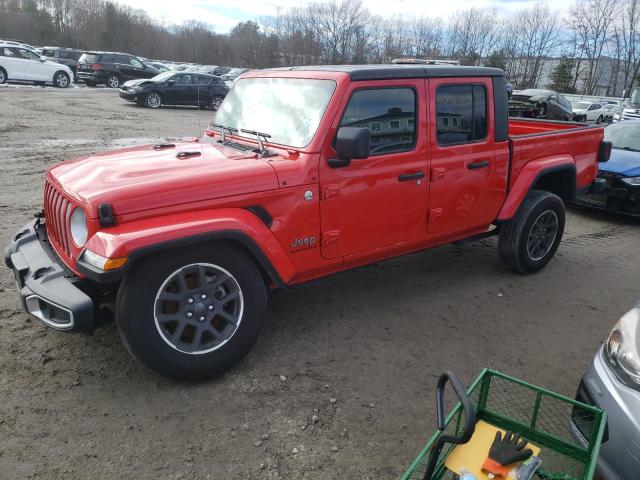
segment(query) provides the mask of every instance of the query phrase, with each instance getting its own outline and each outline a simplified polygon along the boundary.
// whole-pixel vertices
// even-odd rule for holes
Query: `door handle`
[[[489,166],[489,161],[480,161],[482,162],[477,162],[469,163],[467,166],[467,168],[471,170],[476,169],[485,168]]]
[[[425,173],[423,172],[416,172],[412,173],[407,173],[399,175],[398,180],[402,182],[407,181],[418,180],[425,177]]]

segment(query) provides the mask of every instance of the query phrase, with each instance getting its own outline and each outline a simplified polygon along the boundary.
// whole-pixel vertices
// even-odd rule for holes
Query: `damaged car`
[[[525,89],[527,90],[514,91],[509,100],[509,115],[513,117],[519,117],[567,121],[572,120],[573,116],[571,104],[564,96],[554,91],[538,89]]]

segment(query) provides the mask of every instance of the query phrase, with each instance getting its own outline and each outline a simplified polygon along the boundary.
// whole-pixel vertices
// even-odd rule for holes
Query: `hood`
[[[613,148],[610,159],[608,162],[600,164],[599,169],[600,171],[618,174],[628,177],[636,177],[640,176],[640,152],[636,152],[618,149]]]
[[[173,148],[157,150],[151,145],[123,149],[96,154],[67,161],[52,167],[49,171],[49,177],[70,195],[86,206],[90,217],[97,218],[97,207],[103,203],[111,204],[116,215],[145,211],[183,204],[190,204],[230,196],[277,189],[278,181],[274,170],[268,162],[258,158],[256,154],[241,152],[231,148],[213,144],[202,144],[198,142],[176,144]],[[177,158],[178,152],[200,152],[199,156]]]
[[[144,79],[136,79],[127,81],[122,85],[128,87],[138,86],[143,84],[156,83],[150,79],[146,79],[142,78]]]

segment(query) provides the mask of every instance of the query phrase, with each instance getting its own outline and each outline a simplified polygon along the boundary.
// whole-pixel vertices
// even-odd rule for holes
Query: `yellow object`
[[[483,421],[478,421],[476,425],[474,434],[468,443],[456,446],[446,458],[445,463],[445,467],[458,475],[463,467],[476,477],[477,480],[489,480],[488,475],[482,471],[481,467],[487,457],[497,431],[501,431],[504,436],[505,430],[499,429]],[[538,456],[540,452],[540,448],[530,443],[525,447],[532,450],[534,455]]]
[[[127,262],[128,258],[126,257],[121,257],[119,258],[107,259],[107,260],[104,265],[103,269],[106,271],[113,270],[122,267]]]

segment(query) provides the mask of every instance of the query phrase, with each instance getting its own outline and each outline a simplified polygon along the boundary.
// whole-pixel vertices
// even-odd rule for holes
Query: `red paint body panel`
[[[157,151],[150,145],[107,152],[65,162],[51,168],[46,179],[76,206],[84,207],[89,218],[89,240],[85,247],[98,254],[113,258],[132,255],[141,249],[211,232],[233,230],[251,238],[262,251],[286,284],[298,283],[362,265],[462,239],[487,231],[493,222],[511,218],[540,172],[562,165],[576,166],[578,188],[593,182],[597,169],[596,153],[603,136],[603,128],[579,128],[573,124],[519,120],[510,121],[511,142],[495,142],[493,81],[487,78],[416,78],[352,82],[345,72],[280,70],[247,73],[243,78],[262,76],[335,80],[337,86],[315,134],[308,147],[292,149],[281,145],[268,145],[277,155],[263,158],[218,144],[219,133],[207,130],[204,142],[180,142],[173,148]],[[326,161],[336,156],[332,143],[351,94],[362,88],[411,87],[417,98],[416,141],[413,150],[355,160],[346,168],[331,169]],[[478,84],[486,87],[489,113],[487,139],[473,143],[444,147],[436,143],[435,94],[439,84]],[[112,206],[118,225],[102,229],[97,219],[97,207],[104,202]],[[77,273],[76,262],[82,249],[72,245],[70,255],[63,255],[62,245],[52,245],[66,265]],[[259,205],[271,218],[270,227],[246,208]],[[422,180],[399,182],[400,174],[425,172]],[[469,163],[487,160],[489,168],[469,170]],[[180,160],[176,153],[198,151],[200,155]],[[47,230],[57,229],[55,218],[47,218]],[[227,136],[237,142],[253,144],[249,138]]]

